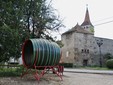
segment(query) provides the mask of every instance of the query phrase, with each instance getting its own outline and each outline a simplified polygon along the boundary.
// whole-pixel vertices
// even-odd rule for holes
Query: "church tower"
[[[88,8],[87,6],[86,8],[86,12],[84,21],[81,25],[83,29],[88,31],[93,34],[94,34],[94,27],[91,22],[90,19]]]

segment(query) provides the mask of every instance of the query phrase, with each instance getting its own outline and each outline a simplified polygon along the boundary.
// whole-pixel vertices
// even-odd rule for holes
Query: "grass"
[[[21,67],[17,67],[13,68],[15,67],[11,68],[6,68],[4,67],[0,68],[0,77],[11,77],[20,76],[23,70],[22,71],[23,67],[19,66]]]

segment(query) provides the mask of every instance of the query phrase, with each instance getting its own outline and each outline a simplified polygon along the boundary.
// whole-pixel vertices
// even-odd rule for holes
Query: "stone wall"
[[[65,34],[67,35],[62,35],[62,42],[64,45],[62,48],[62,58],[63,62],[69,63],[73,63],[79,66],[87,65],[88,66],[95,65],[99,65],[99,61],[100,55],[99,48],[97,44],[97,40],[103,39],[102,40],[104,41],[102,41],[103,43],[101,47],[101,51],[102,55],[105,55],[107,53],[111,53],[113,56],[113,40],[103,38],[93,37],[95,36],[91,34],[87,34],[74,32],[73,33]]]

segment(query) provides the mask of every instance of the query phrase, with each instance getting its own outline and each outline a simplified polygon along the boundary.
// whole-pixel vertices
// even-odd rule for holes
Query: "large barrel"
[[[30,40],[26,40],[23,46],[22,53],[22,59],[25,66],[32,67],[33,67],[35,63],[36,66],[51,66],[58,65],[59,61],[60,61],[61,53],[60,48],[56,43],[43,39],[28,39]]]

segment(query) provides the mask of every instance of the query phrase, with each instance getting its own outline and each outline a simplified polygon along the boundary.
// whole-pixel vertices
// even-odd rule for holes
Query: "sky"
[[[57,39],[61,39],[61,35],[59,35],[66,31],[70,29],[76,25],[78,23],[80,26],[84,20],[86,11],[86,7],[88,3],[88,7],[90,18],[91,21],[94,26],[95,33],[94,36],[99,37],[111,39],[113,39],[113,8],[112,10],[113,6],[113,0],[53,0],[52,2],[53,8],[55,8],[60,16],[63,20],[63,25],[64,23],[65,27],[61,28],[59,32],[61,33],[56,33]]]

